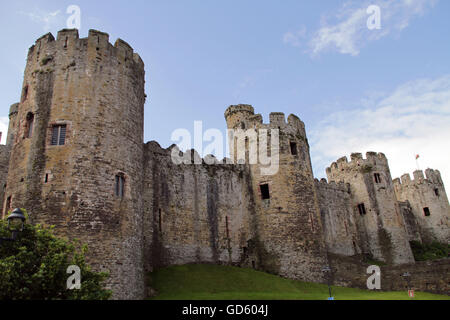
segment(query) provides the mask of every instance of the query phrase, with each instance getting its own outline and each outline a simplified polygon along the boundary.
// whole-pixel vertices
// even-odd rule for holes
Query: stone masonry
[[[181,151],[174,145],[164,150],[156,141],[143,143],[145,93],[144,88],[144,63],[127,43],[119,39],[112,46],[106,33],[90,30],[87,38],[79,38],[78,30],[60,30],[56,39],[50,34],[43,35],[29,50],[20,102],[10,107],[7,144],[0,147],[0,198],[3,204],[2,217],[15,207],[27,208],[31,222],[56,226],[56,233],[70,239],[76,238],[89,245],[88,260],[96,270],[110,271],[107,286],[114,291],[113,299],[140,299],[145,297],[145,273],[159,267],[192,263],[225,264],[253,268],[294,279],[324,283],[323,267],[340,260],[331,257],[352,257],[367,255],[392,265],[414,264],[409,240],[449,242],[449,203],[439,171],[416,172],[413,182],[408,176],[392,181],[387,159],[382,153],[352,154],[351,161],[341,158],[327,169],[328,181],[314,179],[305,125],[297,116],[271,112],[268,123],[249,105],[230,106],[225,113],[227,127],[244,135],[230,135],[231,159],[201,158],[195,150]],[[270,174],[268,165],[250,162],[253,146],[252,141],[260,148],[267,142],[267,155],[280,160],[278,169]],[[252,132],[268,132],[268,142]],[[173,161],[173,154],[188,160],[178,164]],[[269,148],[279,140],[279,152]],[[353,283],[341,277],[340,283]]]

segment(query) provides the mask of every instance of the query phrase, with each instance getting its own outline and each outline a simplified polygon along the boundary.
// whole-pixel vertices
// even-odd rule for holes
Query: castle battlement
[[[243,165],[233,164],[231,159],[226,157],[220,160],[215,156],[211,154],[206,155],[202,158],[197,150],[193,149],[186,150],[185,152],[181,151],[177,145],[173,144],[167,148],[161,147],[159,143],[155,141],[150,141],[145,144],[147,150],[153,154],[158,155],[169,158],[171,158],[173,152],[177,152],[180,158],[184,158],[186,154],[190,154],[191,164],[213,165],[217,165],[219,164],[225,167],[232,167],[230,166],[239,167],[243,167]]]
[[[331,166],[326,169],[327,174],[329,177],[342,172],[342,171],[355,170],[360,170],[368,167],[377,166],[384,166],[388,167],[388,161],[385,154],[381,153],[371,152],[366,152],[366,158],[363,157],[362,153],[352,153],[350,157],[350,162],[346,156],[340,158],[335,162],[332,163]]]
[[[316,188],[321,188],[319,189],[325,190],[341,192],[350,193],[350,184],[342,182],[338,182],[332,181],[328,182],[324,177],[320,180],[316,179],[314,180]]]
[[[100,61],[104,57],[113,57],[117,59],[119,63],[134,63],[139,68],[143,69],[144,63],[140,57],[127,42],[118,38],[113,46],[109,41],[109,35],[106,33],[90,29],[87,38],[79,38],[79,34],[77,29],[64,29],[59,31],[56,39],[50,32],[36,40],[35,44],[29,49],[28,58],[29,61],[38,61],[45,65],[44,61],[48,62],[54,59],[54,55],[59,52],[82,51],[87,49],[88,52],[96,52],[96,54],[88,54],[87,57]]]
[[[413,185],[417,185],[425,183],[437,184],[438,185],[443,185],[443,184],[440,172],[438,170],[430,169],[426,169],[425,173],[421,170],[417,170],[413,172],[414,179],[412,179],[409,173],[402,175],[401,178],[397,178],[393,180],[395,187],[401,187]]]
[[[289,115],[287,121],[284,113],[280,112],[273,112],[269,114],[269,123],[264,123],[263,118],[261,114],[254,114],[254,108],[250,105],[241,104],[243,105],[233,105],[228,108],[225,113],[225,118],[227,121],[229,128],[246,129],[252,128],[269,129],[279,129],[285,132],[297,133],[304,138],[306,138],[305,125],[296,115],[292,114]]]

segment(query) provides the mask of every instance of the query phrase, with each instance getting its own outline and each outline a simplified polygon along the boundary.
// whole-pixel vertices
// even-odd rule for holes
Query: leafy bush
[[[417,241],[411,241],[410,244],[416,261],[434,260],[448,257],[450,249],[450,245],[436,242],[429,244],[424,244]]]
[[[69,241],[56,237],[52,231],[53,227],[47,228],[37,225],[26,224],[23,231],[18,234],[16,241],[0,243],[0,299],[18,300],[105,300],[111,296],[111,291],[104,289],[102,284],[109,275],[106,273],[100,273],[92,271],[85,261],[86,246],[82,246],[78,241]],[[67,290],[67,280],[70,275],[66,273],[69,265],[77,265],[81,271],[81,290]],[[0,221],[0,238],[8,238],[12,235],[8,230],[6,221]]]

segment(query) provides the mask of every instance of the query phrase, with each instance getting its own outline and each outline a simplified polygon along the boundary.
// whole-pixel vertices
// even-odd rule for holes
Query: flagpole
[[[420,170],[419,161],[417,160],[421,157],[418,155],[416,155],[415,160],[416,158],[416,162],[417,170],[421,171]]]

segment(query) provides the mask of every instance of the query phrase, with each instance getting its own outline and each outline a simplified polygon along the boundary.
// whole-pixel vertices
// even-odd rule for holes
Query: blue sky
[[[278,111],[297,114],[305,123],[311,146],[311,155],[316,178],[325,176],[325,167],[338,158],[353,152],[381,151],[389,157],[393,177],[416,170],[415,154],[421,155],[419,164],[422,170],[430,167],[440,169],[446,183],[450,186],[450,40],[450,0],[298,1],[208,1],[204,0],[148,1],[3,1],[0,5],[0,29],[3,47],[0,53],[0,87],[0,128],[5,135],[9,105],[19,100],[27,51],[37,38],[48,32],[55,34],[66,26],[68,5],[78,5],[81,10],[80,37],[86,37],[90,28],[108,32],[112,43],[119,37],[128,42],[146,63],[146,90],[148,98],[145,108],[145,141],[156,140],[164,147],[171,145],[170,135],[175,129],[184,128],[193,131],[194,120],[202,120],[204,129],[213,128],[225,130],[224,111],[230,104],[251,103],[267,122],[269,112]],[[381,10],[381,30],[368,30],[366,23],[369,16],[366,12],[368,5],[378,5]]]

